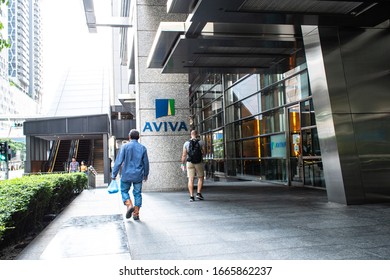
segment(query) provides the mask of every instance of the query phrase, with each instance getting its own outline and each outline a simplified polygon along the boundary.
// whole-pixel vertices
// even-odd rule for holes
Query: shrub
[[[87,187],[87,176],[81,173],[65,174],[35,175],[3,181],[0,182],[0,248],[6,245],[10,242],[19,240],[29,232],[43,225],[45,215],[50,214],[57,214],[79,193]]]

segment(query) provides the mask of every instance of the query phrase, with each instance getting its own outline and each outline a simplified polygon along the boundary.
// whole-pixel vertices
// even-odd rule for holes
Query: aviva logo
[[[170,121],[160,122],[154,121],[152,122],[146,121],[142,132],[172,132],[184,130],[184,131],[188,131],[188,129],[185,122],[183,121],[174,122]],[[156,113],[156,119],[161,117],[168,116],[175,116],[175,99],[155,99]]]
[[[166,116],[174,116],[175,114],[175,100],[173,99],[157,99],[155,100],[156,112],[156,118],[158,118]]]

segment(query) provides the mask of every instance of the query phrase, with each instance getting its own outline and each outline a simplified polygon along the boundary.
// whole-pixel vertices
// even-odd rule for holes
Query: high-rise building
[[[13,129],[14,119],[11,118],[16,115],[35,115],[38,111],[40,107],[42,93],[41,72],[42,65],[41,61],[41,35],[39,0],[24,1],[16,0],[10,0],[8,5],[2,4],[0,8],[0,20],[3,24],[4,28],[1,30],[3,39],[8,39],[10,44],[10,48],[3,48],[0,53],[0,115],[2,116],[0,120],[0,137],[18,137],[22,135],[22,128]]]
[[[15,85],[18,88],[39,104],[42,96],[42,63],[41,52],[42,46],[40,8],[40,0],[10,0],[8,8],[8,30],[10,43],[9,54],[9,77]]]

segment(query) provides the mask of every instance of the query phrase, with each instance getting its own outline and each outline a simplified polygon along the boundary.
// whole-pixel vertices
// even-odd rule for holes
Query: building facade
[[[30,71],[29,59],[28,59],[31,46],[25,45],[29,42],[28,38],[33,37],[24,32],[25,28],[29,28],[29,22],[25,21],[30,17],[25,17],[28,13],[26,3],[22,3],[23,8],[20,12],[19,16],[15,16],[17,3],[14,1],[10,1],[9,5],[2,4],[0,11],[1,13],[1,21],[4,25],[2,32],[2,38],[9,39],[11,46],[10,48],[3,48],[0,53],[0,113],[3,117],[0,121],[0,137],[5,138],[19,138],[23,137],[22,127],[15,126],[15,120],[11,116],[18,115],[34,115],[38,112],[39,106],[39,99],[32,98],[27,87],[21,87],[19,82],[14,79],[17,77],[18,56],[20,60],[20,70],[23,75],[22,79],[26,84],[34,85],[28,82],[34,79],[26,75],[35,71]],[[36,58],[34,67],[37,69],[37,74],[33,81],[40,81],[40,74],[39,69],[42,64],[38,63],[41,60]],[[35,52],[35,57],[40,57],[41,53],[40,44],[40,40],[37,40],[33,45]],[[41,87],[40,82],[36,82],[39,89],[37,92],[41,92]],[[39,12],[31,12],[34,14],[39,18]],[[24,119],[18,119],[18,125]],[[40,37],[36,34],[35,38]],[[16,52],[19,47],[19,53]],[[20,32],[16,31],[20,28]],[[20,43],[16,42],[20,39]]]
[[[306,64],[304,63],[283,74],[251,74],[247,75],[217,74],[208,75],[204,83],[191,88],[190,99],[190,104],[195,122],[206,143],[206,167],[209,177],[216,178],[232,177],[246,179],[271,181],[294,186],[308,186],[325,188],[325,184],[321,154]]]
[[[23,92],[39,104],[42,96],[42,46],[41,25],[40,4],[40,0],[30,0],[26,1],[18,0],[10,0],[8,7],[8,28],[9,38],[11,46],[8,50],[9,62],[9,68],[8,69],[9,77],[12,81],[13,85]]]
[[[351,1],[305,1],[298,5],[293,1],[245,1],[241,0],[221,1],[177,1],[137,1],[137,10],[142,10],[142,15],[153,15],[155,21],[160,21],[147,61],[147,69],[159,69],[161,74],[153,79],[169,80],[178,75],[185,74],[189,85],[188,95],[191,121],[198,128],[207,144],[207,167],[210,176],[250,178],[256,180],[265,180],[295,186],[310,186],[322,188],[327,192],[329,201],[346,204],[358,204],[388,200],[390,193],[388,185],[390,164],[387,120],[390,116],[388,92],[389,85],[388,72],[390,60],[386,50],[389,43],[389,14],[384,11],[389,9],[389,2]],[[168,15],[186,16],[185,20],[165,22]],[[139,126],[143,127],[142,112],[137,112],[141,122]],[[160,15],[163,6],[167,15]],[[140,62],[138,71],[145,71]],[[146,94],[140,87],[139,96]],[[146,103],[140,100],[141,107]]]
[[[390,80],[388,74],[390,67],[387,50],[390,40],[389,1],[303,1],[297,6],[296,1],[194,0],[122,1],[120,17],[128,21],[125,25],[108,25],[121,28],[131,27],[132,32],[120,32],[120,47],[114,47],[120,54],[121,66],[126,66],[128,70],[121,69],[114,78],[122,90],[123,78],[127,81],[126,90],[112,94],[123,103],[127,100],[135,99],[135,112],[114,108],[111,113],[119,118],[125,112],[141,133],[141,142],[147,146],[151,165],[151,173],[144,190],[157,191],[186,189],[186,178],[179,168],[183,142],[187,140],[191,129],[197,129],[206,143],[207,151],[205,162],[208,178],[261,180],[291,186],[304,186],[320,188],[327,192],[329,201],[345,204],[357,204],[388,201],[390,194],[388,183],[390,176],[389,97]],[[96,21],[92,21],[93,1],[83,0],[89,30],[96,30]]]

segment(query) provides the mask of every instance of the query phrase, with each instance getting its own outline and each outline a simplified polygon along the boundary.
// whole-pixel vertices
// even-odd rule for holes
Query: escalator
[[[78,161],[81,165],[81,161],[84,161],[87,166],[91,165],[95,168],[97,172],[102,173],[104,172],[103,149],[103,140],[98,140],[83,139],[81,140],[58,140],[55,142],[51,151],[50,158],[47,164],[50,167],[46,168],[47,172],[67,172],[68,164],[73,156]]]
[[[51,172],[62,172],[66,171],[68,161],[69,153],[71,146],[71,140],[59,140],[57,149],[55,149],[51,152],[54,152],[53,161],[48,171]]]
[[[98,173],[104,173],[103,148],[103,140],[94,140],[94,146],[92,154],[93,154],[93,166]]]
[[[76,157],[77,161],[81,164],[82,161],[84,161],[87,166],[91,164],[91,141],[93,140],[85,139],[81,139],[83,140],[78,140],[77,152]]]

